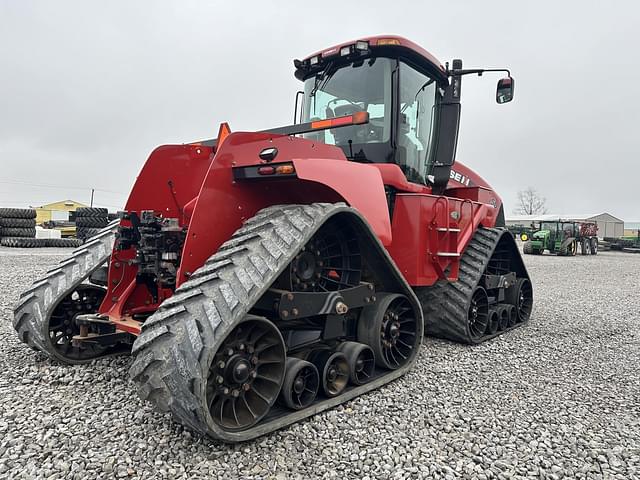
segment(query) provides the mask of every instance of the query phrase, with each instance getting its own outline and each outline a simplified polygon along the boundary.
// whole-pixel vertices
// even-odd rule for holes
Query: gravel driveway
[[[139,401],[127,375],[130,358],[104,360],[88,366],[74,367],[57,365],[19,342],[10,324],[12,307],[20,291],[68,253],[63,250],[46,249],[26,250],[0,248],[0,479],[9,478],[383,478],[609,478],[640,479],[640,255],[606,252],[594,256],[569,258],[529,256],[525,258],[533,280],[536,299],[533,317],[529,325],[476,348],[427,338],[414,371],[391,385],[286,429],[245,444],[226,446],[194,435]]]

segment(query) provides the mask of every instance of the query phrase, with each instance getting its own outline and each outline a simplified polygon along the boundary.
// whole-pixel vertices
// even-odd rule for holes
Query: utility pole
[[[91,192],[91,196],[90,207],[93,207],[94,195],[94,190],[92,187]]]

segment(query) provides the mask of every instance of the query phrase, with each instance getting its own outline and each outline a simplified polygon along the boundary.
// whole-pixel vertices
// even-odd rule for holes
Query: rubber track
[[[342,204],[317,204],[308,205],[291,205],[270,207],[262,210],[249,220],[186,282],[143,324],[142,331],[134,344],[132,352],[136,357],[129,372],[142,398],[151,402],[161,411],[170,411],[177,420],[198,432],[228,442],[244,441],[264,434],[341,403],[399,377],[411,368],[416,357],[405,366],[363,386],[356,387],[337,397],[319,402],[306,409],[292,412],[281,418],[263,421],[250,429],[240,432],[224,431],[213,422],[206,404],[206,383],[208,368],[221,343],[238,322],[242,321],[248,312],[311,237],[330,216],[343,211],[356,212]],[[408,295],[413,296],[407,284]]]
[[[506,229],[496,228],[479,228],[472,239],[461,257],[458,281],[454,282],[441,281],[430,287],[420,287],[415,290],[423,309],[425,320],[425,334],[451,340],[462,343],[473,344],[480,343],[526,323],[522,322],[492,335],[486,335],[477,339],[472,338],[468,329],[468,310],[471,297],[473,292],[481,280],[491,257],[501,236],[508,233]],[[520,254],[516,248],[515,254]]]
[[[71,362],[57,354],[50,342],[48,328],[48,320],[58,302],[69,293],[95,270],[106,262],[111,253],[119,220],[111,223],[96,236],[80,248],[74,251],[72,255],[47,272],[45,276],[34,282],[31,287],[22,293],[14,310],[13,326],[22,342],[45,353],[49,356],[65,363],[86,363],[82,361]]]

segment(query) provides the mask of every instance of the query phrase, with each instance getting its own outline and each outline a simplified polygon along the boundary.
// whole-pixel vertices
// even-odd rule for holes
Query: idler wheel
[[[412,352],[420,340],[417,335],[419,318],[408,299],[403,294],[381,294],[375,304],[363,308],[358,324],[358,341],[370,346],[374,353],[375,363],[380,367],[394,370],[406,364],[412,356]]]
[[[489,321],[489,316],[488,297],[485,289],[481,287],[477,287],[474,291],[468,309],[468,326],[470,334],[474,339],[478,339],[485,335]]]
[[[285,374],[285,344],[279,331],[273,323],[262,317],[248,316],[233,329],[221,343],[211,363],[207,380],[207,400],[211,416],[214,422],[225,430],[238,431],[251,427],[266,415],[279,395]]]
[[[288,357],[286,363],[286,372],[280,396],[282,402],[289,408],[295,410],[299,410],[311,405],[316,398],[319,386],[319,375],[318,370],[315,365],[307,361],[293,357]]]
[[[344,353],[349,364],[349,377],[351,382],[356,385],[361,385],[368,382],[373,377],[375,366],[375,359],[373,350],[369,346],[362,343],[349,341],[341,343],[338,347],[338,351]]]
[[[311,353],[309,359],[316,367],[320,374],[322,389],[325,395],[330,398],[339,395],[346,388],[349,378],[349,364],[345,355],[340,352],[333,352],[329,350],[319,350]]]
[[[80,327],[76,321],[77,315],[94,313],[98,311],[106,292],[104,288],[81,283],[72,291],[60,300],[54,309],[49,319],[48,326],[50,342],[59,357],[71,363],[80,361],[84,361],[101,356],[107,348],[97,343],[82,342],[77,345],[73,345],[73,337],[80,334]]]
[[[513,286],[506,290],[505,295],[505,302],[516,306],[517,318],[516,323],[521,323],[527,320],[531,316],[533,301],[533,293],[531,283],[527,278],[518,278],[516,282]]]

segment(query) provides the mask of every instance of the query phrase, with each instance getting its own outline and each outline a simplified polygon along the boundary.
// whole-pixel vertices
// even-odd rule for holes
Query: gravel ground
[[[19,343],[10,324],[12,306],[19,292],[67,253],[63,250],[0,250],[0,478],[368,478],[640,478],[640,255],[602,251],[597,257],[526,256],[536,295],[534,315],[529,325],[476,348],[427,338],[415,369],[399,381],[324,414],[249,443],[227,446],[196,436],[139,401],[127,377],[130,358],[116,358],[81,367],[59,366]]]

